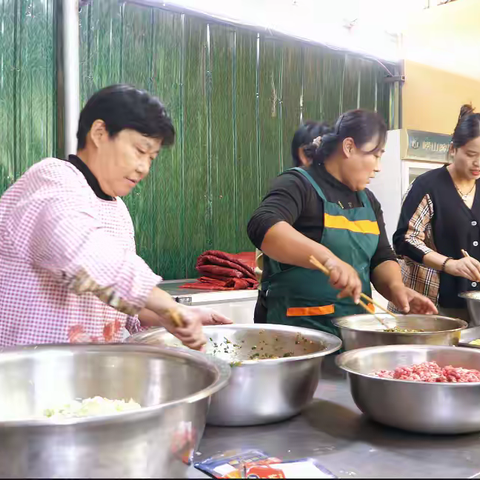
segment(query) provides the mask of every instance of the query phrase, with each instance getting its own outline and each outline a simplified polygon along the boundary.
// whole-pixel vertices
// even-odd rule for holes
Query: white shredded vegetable
[[[59,419],[85,417],[108,415],[129,411],[141,409],[142,407],[132,399],[127,402],[123,400],[112,400],[104,397],[96,396],[79,401],[75,400],[57,408],[49,408],[44,411],[44,416],[53,419]]]

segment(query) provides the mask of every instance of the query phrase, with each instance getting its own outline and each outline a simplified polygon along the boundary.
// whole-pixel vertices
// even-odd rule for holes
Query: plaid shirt
[[[432,221],[434,214],[433,202],[428,194],[423,197],[416,210],[410,219],[408,228],[404,240],[416,248],[422,251],[425,255],[436,250],[433,238],[431,221]],[[438,305],[438,297],[440,282],[440,276],[439,272],[422,264],[415,262],[409,258],[403,257],[399,261],[401,268],[403,281],[406,286],[427,297],[436,305]],[[398,312],[393,305],[389,302],[389,309],[394,312]]]
[[[161,280],[136,253],[133,226],[128,210],[120,198],[110,201],[102,200],[95,195],[81,172],[68,162],[51,158],[34,164],[0,199],[0,345],[7,346],[26,344],[72,342],[113,342],[122,340],[123,327],[133,333],[139,329],[138,311],[144,307],[148,295]]]

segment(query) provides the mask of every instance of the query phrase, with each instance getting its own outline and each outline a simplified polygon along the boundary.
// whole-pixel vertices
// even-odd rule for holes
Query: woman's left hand
[[[232,324],[233,322],[228,318],[221,314],[220,314],[209,308],[201,307],[188,307],[188,311],[193,314],[198,315],[201,320],[202,325],[206,326],[209,325],[213,325]]]
[[[438,314],[438,310],[430,299],[409,288],[402,285],[401,287],[394,289],[392,303],[404,314],[410,313],[411,314]]]

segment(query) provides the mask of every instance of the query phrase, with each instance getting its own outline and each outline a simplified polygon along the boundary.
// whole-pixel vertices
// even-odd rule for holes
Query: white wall
[[[401,58],[400,32],[405,28],[407,18],[422,9],[424,0],[338,0],[334,3],[330,0],[244,0],[240,1],[206,0],[135,0],[146,5],[159,5],[203,14],[221,20],[250,27],[269,32],[280,32],[291,37],[326,45],[333,48],[340,48],[376,57],[391,62],[398,62]]]
[[[224,315],[232,320],[235,324],[242,324],[253,323],[254,312],[256,303],[256,298],[255,300],[251,300],[239,302],[220,303],[216,303],[201,305],[208,307],[217,312]]]
[[[382,207],[387,233],[390,243],[392,243],[392,238],[397,226],[398,220],[400,214],[402,198],[402,168],[400,152],[400,130],[388,131],[387,143],[385,149],[385,153],[382,158],[382,169],[371,182],[369,188],[375,195]],[[388,301],[377,292],[373,291],[373,298],[383,306],[387,307]]]
[[[382,158],[382,163],[381,170],[371,182],[368,188],[373,192],[380,203],[382,207],[388,237],[391,243],[392,238],[397,226],[398,220],[400,214],[402,198],[402,177],[400,151],[400,130],[388,131],[388,137],[385,152]]]

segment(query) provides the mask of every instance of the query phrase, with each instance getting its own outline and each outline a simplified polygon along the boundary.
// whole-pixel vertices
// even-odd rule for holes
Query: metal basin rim
[[[479,386],[480,382],[463,382],[459,383],[439,382],[425,382],[405,380],[385,378],[376,377],[376,376],[359,372],[342,364],[345,357],[354,356],[353,354],[360,351],[377,350],[384,349],[386,346],[374,346],[348,351],[340,354],[335,360],[336,365],[343,370],[350,374],[359,376],[377,381],[381,381],[394,382],[403,384],[424,385],[443,387],[455,387],[453,388],[461,387],[463,388]],[[423,345],[394,345],[386,347],[397,347],[390,350],[396,349],[405,350],[412,348],[416,350],[428,350],[433,346]],[[471,353],[471,349],[464,347],[453,347],[445,347],[446,348],[454,348]],[[399,347],[405,347],[403,348],[397,348]]]
[[[295,332],[304,335],[316,336],[320,342],[326,338],[333,345],[323,350],[309,354],[278,358],[274,359],[248,360],[241,361],[239,365],[232,368],[240,368],[243,366],[249,366],[254,365],[260,367],[264,365],[275,365],[281,363],[295,362],[324,357],[339,350],[342,345],[342,340],[332,334],[325,332],[318,334],[316,330],[298,327],[291,327],[295,328]],[[238,330],[256,330],[291,331],[284,328],[282,330],[283,325],[267,324],[257,327],[254,325],[236,324],[225,324],[223,325],[211,325],[202,327],[206,334],[210,331],[215,331],[219,329],[228,329],[234,328]],[[137,343],[136,338],[146,339],[154,336],[158,331],[166,331],[162,327],[152,332],[141,334],[135,338],[135,334],[129,337],[129,341]],[[209,353],[207,357],[218,358]]]
[[[174,357],[195,358],[213,371],[211,367],[215,367],[217,378],[211,385],[197,392],[180,399],[167,402],[161,404],[144,407],[138,410],[128,411],[107,415],[66,419],[44,419],[8,420],[0,421],[0,429],[17,427],[34,428],[50,428],[74,426],[78,425],[97,424],[124,423],[132,421],[137,421],[142,417],[154,416],[158,411],[178,405],[194,403],[211,396],[227,385],[231,375],[231,369],[229,363],[217,358],[213,358],[200,352],[189,350],[181,350],[177,348],[139,344],[112,343],[107,345],[83,344],[54,344],[36,345],[8,348],[0,350],[0,359],[2,354],[15,354],[26,351],[33,351],[41,349],[50,350],[67,350],[65,347],[81,350],[100,349],[110,349],[116,352],[115,346],[120,350],[127,349],[134,352],[139,349],[151,353],[158,354],[159,352],[172,353]]]

